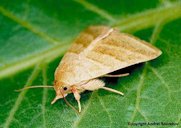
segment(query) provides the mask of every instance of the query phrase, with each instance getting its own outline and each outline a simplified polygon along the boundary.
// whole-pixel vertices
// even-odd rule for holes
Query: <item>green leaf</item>
[[[67,128],[71,127],[78,128],[110,127],[114,128],[127,127],[135,127],[127,124],[130,122],[136,124],[151,122],[180,123],[181,115],[181,104],[180,100],[181,94],[181,51],[181,32],[180,28],[181,24],[181,5],[180,1],[153,0],[149,1],[141,0],[133,0],[129,1],[125,0],[105,0],[107,1],[90,0],[86,1],[82,0],[75,0],[69,1],[65,0],[57,1],[30,0],[25,1],[17,0],[10,2],[6,0],[1,0],[0,7],[0,78],[0,127],[6,128],[11,127],[26,127],[30,128],[43,127],[51,128],[60,127]],[[120,29],[121,31],[131,33],[151,43],[161,49],[163,53],[159,58],[141,65],[135,65],[129,77],[119,78],[117,82],[112,83],[108,81],[107,86],[121,91],[125,93],[124,97],[102,90],[82,93],[81,98],[82,108],[82,112],[79,116],[60,99],[55,105],[50,105],[51,100],[54,98],[55,94],[54,90],[42,89],[35,89],[23,91],[18,93],[13,90],[32,85],[49,84],[53,83],[54,72],[62,56],[75,38],[82,30],[90,25],[102,24],[112,26]],[[161,124],[156,126],[146,125],[141,127],[180,127],[180,125],[165,125]],[[78,106],[72,95],[68,95],[67,99],[73,106]]]

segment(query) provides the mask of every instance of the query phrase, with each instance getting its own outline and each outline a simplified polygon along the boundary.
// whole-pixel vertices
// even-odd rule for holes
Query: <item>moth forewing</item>
[[[92,90],[90,91],[96,90],[100,88],[116,93],[123,95],[123,93],[113,89],[107,88],[103,82],[97,79],[97,78],[105,75],[111,72],[139,63],[154,59],[160,55],[161,51],[155,47],[148,43],[130,35],[118,32],[118,31],[108,27],[102,26],[91,26],[83,32],[78,37],[64,56],[62,60],[56,70],[55,75],[55,81],[54,87],[58,96],[60,94],[65,95],[68,93],[73,93],[76,100],[78,101],[79,111],[81,111],[80,100],[80,93],[86,90]],[[65,90],[65,87],[69,89]],[[124,76],[123,74],[119,76]],[[81,84],[84,83],[86,84]]]
[[[71,85],[79,83],[82,81],[84,81],[96,78],[117,70],[123,68],[139,63],[147,61],[153,59],[157,57],[161,54],[161,51],[155,47],[146,42],[132,36],[125,34],[119,32],[115,30],[110,33],[103,39],[96,42],[96,44],[94,40],[101,35],[105,33],[106,34],[110,29],[109,27],[101,26],[92,26],[85,30],[77,39],[72,46],[65,55],[62,60],[56,72],[55,77],[68,85]],[[86,48],[88,50],[85,55]],[[88,37],[88,42],[85,37]],[[89,49],[91,46],[91,50]]]

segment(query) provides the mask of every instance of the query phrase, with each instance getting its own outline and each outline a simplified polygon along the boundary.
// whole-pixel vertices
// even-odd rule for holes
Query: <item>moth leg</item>
[[[119,77],[128,76],[129,74],[130,73],[125,73],[123,74],[113,75],[107,74],[102,77]]]
[[[122,95],[123,95],[125,94],[121,92],[111,88],[105,87],[101,87],[102,89],[115,93]]]
[[[79,112],[81,112],[81,106],[80,99],[81,97],[78,91],[76,90],[78,89],[73,89],[73,93],[76,100],[78,104]]]

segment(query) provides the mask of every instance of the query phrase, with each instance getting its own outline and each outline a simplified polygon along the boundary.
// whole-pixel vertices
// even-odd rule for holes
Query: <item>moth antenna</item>
[[[38,88],[53,88],[53,86],[47,85],[48,86],[44,85],[39,85],[41,86],[36,85],[36,86],[25,87],[21,89],[17,90],[14,91],[18,92],[29,89]]]
[[[73,106],[67,101],[62,92],[61,92],[64,100],[67,105],[71,108],[78,114],[80,114],[80,112]]]
[[[122,95],[125,95],[121,92],[107,87],[101,87],[102,89],[112,92]]]
[[[105,77],[119,77],[128,76],[129,74],[130,73],[125,73],[123,74],[113,75],[109,74],[102,76]]]

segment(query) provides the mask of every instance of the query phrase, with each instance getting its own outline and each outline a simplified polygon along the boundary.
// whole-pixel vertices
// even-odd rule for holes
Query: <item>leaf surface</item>
[[[127,127],[133,127],[127,123],[146,122],[156,122],[179,123],[181,116],[181,104],[180,100],[181,94],[181,51],[181,32],[180,28],[181,24],[181,4],[178,0],[173,2],[152,0],[153,1],[135,0],[129,2],[125,0],[115,0],[99,1],[91,0],[87,1],[81,0],[75,0],[69,1],[65,0],[57,1],[53,1],[49,0],[45,1],[40,0],[38,1],[34,0],[28,1],[15,0],[14,2],[8,2],[5,0],[1,0],[0,7],[0,78],[0,127],[8,128],[9,127],[36,127],[58,128],[60,127],[67,128],[71,127],[76,128],[83,128],[88,127],[92,128],[103,127],[110,127],[114,128]],[[148,41],[162,50],[163,54],[158,58],[150,62],[135,66],[128,77],[120,78],[115,83],[107,82],[107,86],[121,91],[125,93],[124,97],[102,90],[91,92],[86,92],[81,95],[81,101],[83,110],[80,115],[76,115],[74,111],[66,105],[64,101],[60,100],[54,105],[50,105],[51,100],[55,97],[54,90],[40,89],[29,90],[18,93],[14,91],[27,85],[52,84],[54,71],[58,64],[61,57],[75,38],[82,30],[90,25],[99,25],[101,24],[116,27],[121,31],[131,33],[140,38]],[[68,95],[67,99],[73,106],[78,106],[72,95]],[[142,127],[152,127],[149,124]],[[153,126],[163,128],[163,125]],[[180,127],[180,125],[173,125],[173,127]]]

